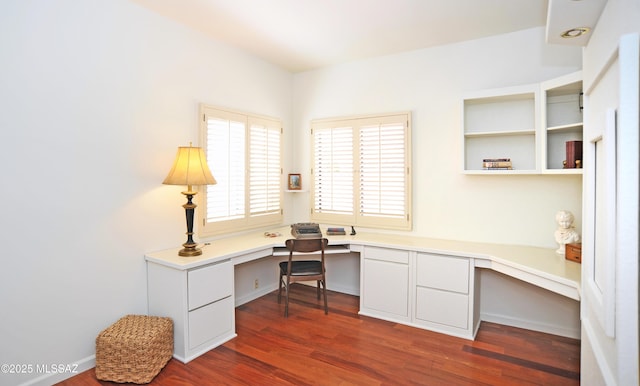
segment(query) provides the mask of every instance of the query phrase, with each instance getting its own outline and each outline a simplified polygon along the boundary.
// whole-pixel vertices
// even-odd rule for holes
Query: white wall
[[[557,210],[568,209],[576,215],[576,225],[581,228],[581,176],[474,176],[461,174],[462,97],[464,92],[539,82],[581,69],[581,48],[545,45],[543,27],[504,35],[351,63],[294,75],[294,113],[293,126],[305,131],[295,131],[297,169],[308,182],[310,161],[303,150],[309,147],[309,123],[311,119],[383,112],[411,111],[413,127],[413,233],[420,236],[551,247],[555,246],[553,234],[557,227],[554,217]],[[308,195],[296,194],[296,219],[305,220],[309,211]]]
[[[34,365],[33,374],[0,374],[0,385],[14,385],[48,376],[34,371],[37,364],[91,364],[96,334],[127,313],[146,313],[146,277],[143,253],[178,245],[186,240],[182,188],[160,185],[169,169],[178,146],[197,143],[198,103],[204,102],[283,118],[286,131],[291,129],[291,74],[239,51],[222,45],[125,0],[27,0],[0,2],[0,142],[4,145],[0,155],[5,183],[0,191],[2,266],[0,273],[0,363]],[[53,376],[41,382],[47,384],[62,377]]]
[[[506,275],[487,269],[476,269],[476,280],[480,280],[480,320],[523,328],[576,339],[580,339],[581,334],[580,321],[580,302]]]

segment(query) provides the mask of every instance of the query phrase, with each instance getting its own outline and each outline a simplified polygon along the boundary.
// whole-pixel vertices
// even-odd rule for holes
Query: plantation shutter
[[[218,184],[204,187],[205,192],[201,203],[203,208],[196,211],[201,220],[200,237],[282,223],[281,169],[281,122],[277,120],[219,109],[213,107],[202,105],[202,135],[209,166]]]
[[[249,145],[250,149],[249,156],[250,161],[249,184],[249,205],[251,217],[259,217],[273,214],[280,215],[281,209],[281,162],[280,145],[281,129],[279,122],[260,119],[250,118],[250,138]]]
[[[354,170],[353,147],[353,128],[349,126],[325,126],[319,125],[313,129],[314,148],[313,165],[313,218],[318,222],[354,221]]]
[[[312,210],[311,217],[313,221],[330,224],[356,225],[375,228],[392,229],[411,229],[410,213],[411,209],[410,146],[410,115],[404,114],[313,121],[312,125],[313,169]]]
[[[217,116],[206,117],[207,135],[207,144],[206,148],[207,160],[212,173],[217,181],[216,185],[206,187],[206,223],[241,219],[245,216],[245,201],[244,197],[245,187],[245,137],[246,127],[244,117],[228,113],[224,114],[218,113]]]
[[[408,182],[407,133],[406,118],[403,122],[403,117],[389,117],[373,123],[365,122],[359,129],[359,223],[365,226],[378,227],[383,226],[402,227],[406,224],[408,215],[407,206],[408,193],[407,188],[411,186]]]

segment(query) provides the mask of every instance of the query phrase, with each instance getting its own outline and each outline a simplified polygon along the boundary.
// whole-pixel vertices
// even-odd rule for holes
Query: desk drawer
[[[427,287],[466,294],[469,292],[469,267],[470,263],[468,259],[439,255],[435,255],[419,253],[417,257],[416,285],[420,286]]]
[[[416,292],[416,319],[424,321],[431,322],[467,330],[469,310],[469,299],[467,295],[419,287]]]
[[[405,250],[389,249],[385,248],[371,247],[366,247],[364,253],[364,259],[370,259],[391,262],[403,264],[408,264],[409,258],[409,252]]]
[[[233,290],[233,266],[230,260],[227,261],[206,266],[206,267],[190,270],[188,273],[188,298],[189,310],[193,310],[197,308],[221,299],[231,295]]]
[[[230,296],[221,300],[189,312],[188,321],[189,327],[188,334],[189,348],[193,349],[207,342],[225,335],[232,335],[234,312],[233,298]]]

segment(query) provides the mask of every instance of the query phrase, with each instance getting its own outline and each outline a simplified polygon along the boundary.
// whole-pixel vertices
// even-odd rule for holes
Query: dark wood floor
[[[359,298],[329,291],[329,315],[325,316],[320,302],[315,299],[315,289],[294,284],[288,320],[283,317],[284,306],[277,304],[276,291],[236,308],[236,326],[238,337],[186,364],[172,359],[151,384],[158,385],[418,385],[579,385],[579,367],[580,341],[491,323],[483,322],[474,342],[358,315]],[[69,386],[98,385],[116,385],[116,383],[97,381],[93,368],[59,384]]]

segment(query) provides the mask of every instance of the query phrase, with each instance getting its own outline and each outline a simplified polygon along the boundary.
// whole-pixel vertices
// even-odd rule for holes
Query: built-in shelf
[[[536,171],[536,125],[537,107],[536,103],[538,91],[536,84],[502,89],[490,90],[469,94],[463,99],[464,172],[470,174],[514,174],[531,173]],[[483,170],[483,160],[490,158],[509,158],[512,163],[513,170]]]
[[[495,170],[487,170],[481,169],[483,170],[469,170],[465,171],[465,174],[472,175],[517,175],[528,174],[532,175],[535,174],[539,174],[539,172],[535,170],[499,170],[501,169]]]
[[[565,174],[582,175],[583,173],[583,169],[581,168],[572,168],[570,169],[547,169],[542,172],[545,174],[556,174],[561,175]]]
[[[555,79],[541,83],[541,92],[542,102],[541,107],[543,127],[542,133],[542,172],[546,174],[582,174],[582,169],[571,168],[565,170],[563,163],[567,157],[567,141],[582,141],[583,137],[582,76],[581,72],[577,72]]]
[[[496,175],[521,174],[582,174],[582,169],[563,169],[563,162],[566,158],[566,141],[582,141],[583,126],[582,109],[582,72],[577,72],[542,83],[468,93],[463,99],[463,173],[468,174]],[[483,170],[483,159],[509,158],[512,163],[512,170]]]
[[[582,122],[577,122],[579,123],[565,124],[566,125],[552,126],[547,128],[547,131],[562,132],[582,132],[583,124]]]
[[[470,132],[464,134],[466,138],[479,137],[491,137],[495,136],[497,137],[501,136],[530,135],[535,135],[535,130],[508,130],[504,131],[480,132]]]

